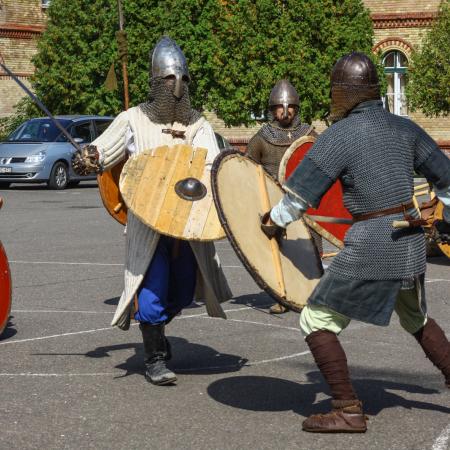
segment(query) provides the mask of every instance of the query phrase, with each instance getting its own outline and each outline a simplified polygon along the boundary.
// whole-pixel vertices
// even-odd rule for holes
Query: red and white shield
[[[0,241],[0,336],[8,323],[11,306],[11,280],[8,259],[3,246]]]
[[[338,179],[322,198],[318,208],[317,209],[311,208],[307,209],[307,214],[316,222],[340,241],[344,239],[346,232],[350,228],[352,216],[345,207],[343,201],[343,191],[341,183]],[[282,184],[288,178],[303,159],[315,142],[314,138],[310,136],[305,136],[298,139],[288,148],[283,157],[279,169],[279,180]],[[340,221],[348,222],[350,223],[334,223]]]

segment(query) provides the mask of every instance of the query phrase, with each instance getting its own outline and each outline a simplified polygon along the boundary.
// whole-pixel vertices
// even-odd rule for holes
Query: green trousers
[[[349,325],[351,319],[325,306],[317,305],[308,305],[304,307],[300,316],[300,327],[305,337],[316,331],[325,330],[338,334]],[[420,289],[420,285],[410,289],[404,289],[399,291],[395,306],[395,311],[399,317],[401,326],[409,333],[413,334],[419,330],[426,324],[427,316],[421,309]]]

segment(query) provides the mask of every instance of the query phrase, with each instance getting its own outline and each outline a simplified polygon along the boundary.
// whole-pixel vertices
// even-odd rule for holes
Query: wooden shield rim
[[[296,312],[301,312],[303,307],[296,306],[292,303],[288,302],[266,283],[264,279],[256,272],[253,266],[241,250],[239,245],[234,236],[227,222],[222,206],[218,192],[219,188],[217,182],[217,175],[221,165],[224,160],[230,157],[237,156],[248,159],[252,163],[257,165],[257,163],[241,152],[237,150],[225,150],[216,157],[211,168],[211,187],[213,196],[220,222],[233,249],[245,268],[257,284],[262,289],[278,302]],[[319,253],[316,246],[312,245],[316,254],[317,268],[322,276],[324,272]],[[282,190],[281,184],[265,171],[281,190]],[[308,227],[305,225],[308,235],[312,240]]]
[[[11,278],[11,274],[8,259],[2,243],[0,240],[0,256],[4,258],[5,265],[9,288],[7,292],[8,299],[6,299],[8,303],[5,317],[3,321],[4,322],[0,322],[0,337],[8,323],[11,309],[12,287]],[[1,301],[5,300],[2,297],[0,300]]]
[[[125,203],[121,197],[119,186],[119,181],[121,172],[123,167],[128,159],[127,157],[111,169],[97,175],[97,179],[98,187],[101,199],[104,206],[106,210],[116,221],[125,226],[127,222],[127,207]],[[119,198],[122,199],[122,208],[117,214],[114,210],[114,208],[107,200],[106,192],[108,184],[113,184],[116,186]],[[115,175],[113,172],[114,169],[118,170],[119,166],[120,169],[119,173]],[[109,180],[106,178],[110,178]]]
[[[303,136],[294,141],[288,148],[284,154],[280,163],[278,174],[278,180],[280,183],[284,183],[285,179],[286,168],[290,158],[295,151],[301,146],[306,143],[310,143],[314,144],[316,142],[316,138],[312,136],[308,135],[307,136]]]

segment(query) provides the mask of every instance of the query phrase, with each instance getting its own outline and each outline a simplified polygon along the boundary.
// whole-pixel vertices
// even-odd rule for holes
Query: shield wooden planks
[[[237,255],[258,285],[278,301],[296,311],[301,310],[318,282],[323,272],[320,258],[306,226],[302,220],[294,222],[287,227],[287,235],[280,246],[273,240],[268,239],[260,228],[260,216],[276,204],[285,195],[280,186],[256,163],[239,152],[229,151],[220,154],[214,161],[212,172],[212,186],[214,198],[222,225]]]
[[[210,186],[210,170],[205,164],[207,150],[203,148],[194,148],[188,145],[177,145],[172,147],[162,146],[152,150],[147,150],[128,160],[123,169],[120,181],[120,191],[125,202],[130,211],[144,223],[159,233],[181,239],[195,241],[210,241],[224,238],[225,234],[220,224],[212,197]],[[175,183],[187,178],[194,178],[202,182],[207,191],[206,196],[198,200],[192,201],[181,198],[175,191]]]

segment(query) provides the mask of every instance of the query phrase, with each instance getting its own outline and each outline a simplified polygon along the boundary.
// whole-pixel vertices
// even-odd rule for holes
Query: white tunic
[[[138,106],[119,114],[106,131],[91,144],[96,146],[100,154],[100,160],[105,170],[109,169],[124,159],[128,153],[132,156],[145,150],[164,145],[188,144],[194,147],[202,147],[208,149],[206,164],[210,166],[219,151],[212,127],[203,117],[188,127],[178,123],[161,125],[151,122]],[[137,219],[132,213],[128,210],[126,241],[126,251],[124,288],[111,325],[126,328],[128,323],[129,311],[132,301],[143,279],[153,257],[160,235]],[[225,278],[213,243],[193,242],[191,240],[190,244],[198,264],[196,298],[205,298],[207,313],[212,316],[226,318],[220,303],[229,299],[232,295]],[[170,134],[162,133],[162,129],[173,129],[179,131],[185,131],[185,139],[175,138]]]

